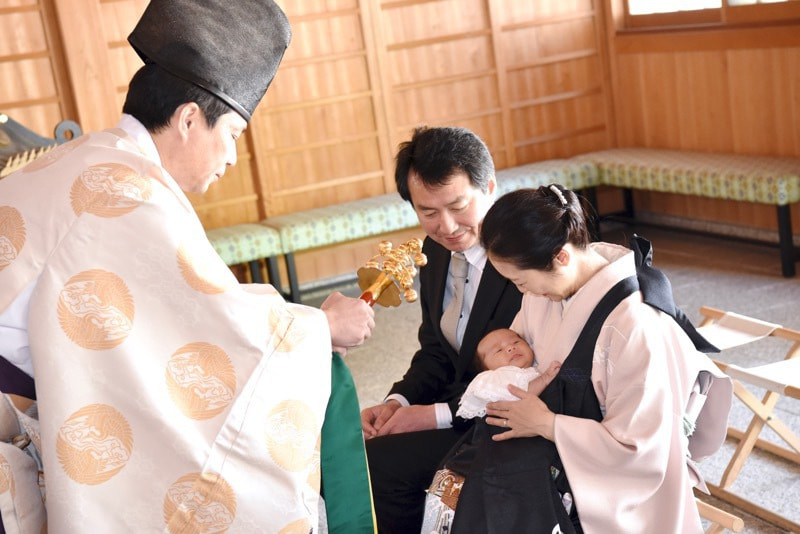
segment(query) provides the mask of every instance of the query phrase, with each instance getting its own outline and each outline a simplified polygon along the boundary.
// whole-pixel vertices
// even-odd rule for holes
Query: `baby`
[[[486,403],[501,400],[518,400],[508,390],[509,383],[526,390],[530,382],[541,375],[534,365],[535,358],[532,348],[513,330],[503,328],[491,331],[479,342],[476,352],[476,366],[484,370],[471,381],[461,399],[457,416],[467,419],[486,415]],[[558,362],[552,362],[553,371],[557,372]]]
[[[483,370],[470,383],[461,399],[457,416],[467,419],[485,416],[487,402],[502,400],[518,400],[508,390],[508,385],[513,384],[532,393],[539,395],[550,381],[544,380],[532,382],[541,375],[534,365],[535,358],[533,350],[515,331],[508,329],[497,329],[487,333],[479,343],[476,352],[476,367]],[[423,526],[421,532],[425,534],[445,534],[450,532],[458,499],[465,480],[465,473],[448,466],[437,471],[426,495]],[[560,362],[553,362],[545,373],[547,378],[552,379],[560,369]],[[462,444],[460,453],[470,457],[469,450],[478,447],[470,441]],[[571,506],[572,497],[562,496],[565,507]]]

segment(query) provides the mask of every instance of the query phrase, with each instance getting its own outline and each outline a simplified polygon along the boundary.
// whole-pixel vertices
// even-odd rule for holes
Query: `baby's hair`
[[[484,371],[488,369],[485,363],[485,358],[480,353],[479,348],[477,345],[475,351],[473,358],[473,364],[475,368],[478,372]]]
[[[485,355],[481,356],[479,349],[481,341],[492,332],[496,330],[490,330],[485,333],[476,346],[475,351],[473,358],[473,364],[475,368],[478,372],[489,370],[485,363]]]
[[[473,360],[473,364],[475,368],[478,372],[484,371],[488,369],[484,362],[484,360],[476,349]]]

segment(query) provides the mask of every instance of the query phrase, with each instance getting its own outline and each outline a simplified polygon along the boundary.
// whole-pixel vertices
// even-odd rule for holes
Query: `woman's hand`
[[[555,377],[560,369],[560,362],[553,362],[544,373],[530,382],[527,391],[512,385],[508,386],[509,391],[521,400],[515,401],[500,401],[488,403],[486,422],[491,425],[509,429],[507,431],[493,436],[492,440],[499,441],[520,437],[528,437],[541,436],[552,441],[554,436],[554,423],[555,415],[538,396]]]

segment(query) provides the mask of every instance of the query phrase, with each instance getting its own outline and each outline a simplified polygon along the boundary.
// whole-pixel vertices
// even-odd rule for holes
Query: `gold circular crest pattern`
[[[132,455],[133,445],[133,436],[131,428],[124,416],[113,407],[103,404],[90,404],[72,414],[59,429],[56,442],[56,451],[63,470],[74,481],[81,484],[94,485],[106,482],[118,473],[127,463]]]
[[[122,279],[115,274],[104,270],[96,269],[82,272],[70,279],[59,294],[57,312],[61,328],[70,339],[78,345],[87,349],[102,350],[115,347],[125,340],[132,329],[134,316],[134,303],[131,293]]]
[[[236,494],[226,480],[216,473],[202,473],[197,472],[184,475],[172,484],[168,489],[164,499],[164,518],[169,532],[179,532],[187,534],[199,534],[225,532],[229,529],[236,516]]]
[[[219,257],[206,256],[200,248],[185,243],[178,248],[177,255],[177,261],[180,272],[185,281],[192,289],[205,294],[216,294],[223,293],[231,284],[232,274]]]
[[[313,411],[305,402],[298,400],[286,400],[277,404],[268,414],[265,432],[268,452],[277,465],[290,472],[295,472],[311,468],[318,436],[317,421]]]
[[[88,135],[83,135],[69,142],[60,145],[46,152],[20,169],[22,173],[27,173],[39,171],[55,163],[84,143],[88,140]]]
[[[227,408],[234,398],[237,382],[235,370],[228,355],[218,346],[203,342],[195,342],[183,346],[172,355],[166,367],[166,383],[169,394],[173,401],[186,416],[193,419],[208,419],[215,416]]]
[[[16,208],[9,206],[0,206],[0,271],[13,262],[18,256],[26,240],[26,232],[24,219],[21,214]]]
[[[97,216],[106,218],[122,216],[130,212],[151,197],[153,186],[151,179],[138,173],[133,169],[125,165],[117,163],[104,163],[91,166],[80,174],[73,184],[70,193],[70,198],[73,211],[77,215],[87,212]]]
[[[306,534],[313,531],[312,530],[310,523],[307,518],[303,518],[292,522],[283,527],[279,532],[279,534]]]
[[[10,464],[7,460],[4,455],[0,454],[0,495],[6,492],[10,492],[11,498],[15,498],[15,490],[14,479]]]

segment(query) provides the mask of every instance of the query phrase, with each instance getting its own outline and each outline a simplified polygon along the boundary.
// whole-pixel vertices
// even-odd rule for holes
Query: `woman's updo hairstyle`
[[[585,212],[582,206],[581,197],[557,183],[533,189],[520,189],[501,196],[488,211],[481,225],[481,243],[489,254],[512,264],[521,269],[548,271],[553,268],[553,259],[565,244],[569,243],[579,249],[584,249],[591,241]]]

